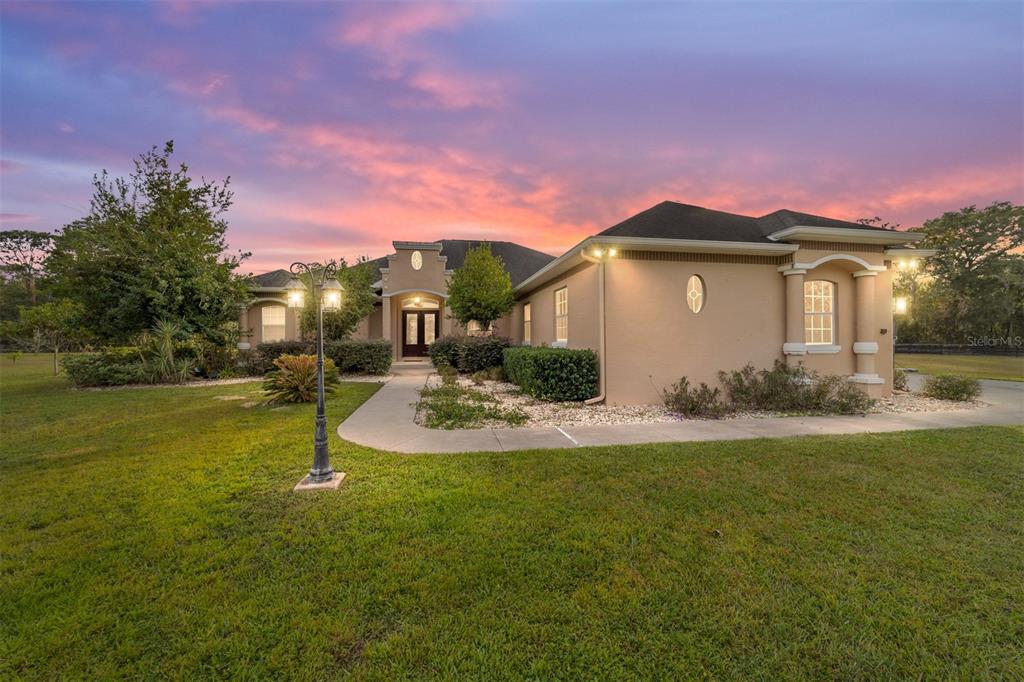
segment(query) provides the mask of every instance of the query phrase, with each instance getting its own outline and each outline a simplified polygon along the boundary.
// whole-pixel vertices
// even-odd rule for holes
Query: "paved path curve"
[[[414,423],[414,405],[418,398],[417,390],[425,383],[427,372],[396,375],[337,428],[338,435],[351,442],[384,450],[408,453],[495,451],[683,441],[729,440],[806,435],[845,434],[988,425],[1024,424],[1024,382],[982,381],[982,398],[989,406],[972,410],[897,414],[871,414],[863,416],[833,416],[757,419],[697,420],[652,424],[483,429],[445,431],[424,428]],[[912,377],[915,383],[920,383],[921,377]]]

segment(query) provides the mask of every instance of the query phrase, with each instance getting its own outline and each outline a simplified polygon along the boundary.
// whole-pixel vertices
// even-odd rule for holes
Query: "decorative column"
[[[783,345],[783,353],[788,356],[802,356],[806,354],[804,322],[804,285],[806,270],[797,268],[791,268],[782,272],[785,278],[786,294],[786,328],[785,341]]]
[[[389,295],[382,297],[382,338],[390,342],[392,341],[392,329],[391,298]],[[393,357],[397,358],[397,354],[392,343],[392,349]]]
[[[248,319],[248,306],[243,306],[240,308],[239,321],[239,339],[237,343],[238,350],[247,350],[251,349],[249,324]]]
[[[856,357],[856,372],[852,378],[855,383],[868,384],[881,384],[885,381],[877,374],[875,361],[878,350],[875,309],[877,272],[872,270],[862,270],[852,274],[856,283],[856,311],[854,352]]]

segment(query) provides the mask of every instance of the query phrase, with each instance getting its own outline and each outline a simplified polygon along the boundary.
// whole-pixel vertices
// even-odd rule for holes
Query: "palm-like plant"
[[[286,354],[278,357],[273,363],[276,369],[266,374],[263,387],[270,403],[295,403],[315,401],[317,396],[317,376],[316,355],[290,355]],[[333,393],[339,381],[336,366],[330,358],[324,358],[324,388],[325,394]]]

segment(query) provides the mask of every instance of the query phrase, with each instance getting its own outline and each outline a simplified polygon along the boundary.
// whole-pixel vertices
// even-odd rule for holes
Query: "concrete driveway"
[[[422,372],[396,375],[337,428],[340,438],[362,445],[384,450],[407,453],[426,453],[495,451],[685,441],[730,440],[808,435],[847,434],[1024,423],[1024,382],[982,381],[982,400],[989,405],[974,410],[854,416],[795,417],[764,419],[689,420],[672,423],[528,428],[497,428],[445,431],[424,428],[414,423],[414,404],[429,372],[425,367]],[[916,391],[923,382],[923,377],[912,375],[909,380]]]

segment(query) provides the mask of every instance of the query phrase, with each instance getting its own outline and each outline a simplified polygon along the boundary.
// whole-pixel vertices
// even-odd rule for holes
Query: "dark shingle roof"
[[[501,241],[442,239],[437,241],[442,244],[441,255],[447,256],[446,269],[455,270],[463,265],[468,250],[476,247],[483,243],[488,243],[493,254],[501,258],[511,277],[513,288],[554,259],[551,255],[510,242]]]
[[[780,230],[798,225],[805,226],[881,230],[885,229],[783,209],[758,218],[708,209],[702,207],[670,201],[664,201],[603,231],[601,235],[609,236],[721,241],[756,242],[772,242],[766,236]]]
[[[553,256],[514,243],[502,241],[489,241],[493,255],[500,256],[510,274],[513,286],[517,285],[552,260]],[[441,255],[447,256],[445,268],[453,270],[463,265],[467,251],[481,244],[485,240],[463,240],[443,239],[438,241],[442,246]],[[293,277],[287,269],[279,269],[249,278],[255,288],[284,288]],[[374,269],[373,283],[381,280],[380,269],[388,267],[388,257],[384,256],[367,262],[365,265]]]
[[[288,284],[292,277],[291,273],[285,269],[280,269],[269,272],[252,276],[250,280],[253,286],[259,288],[283,288]]]

